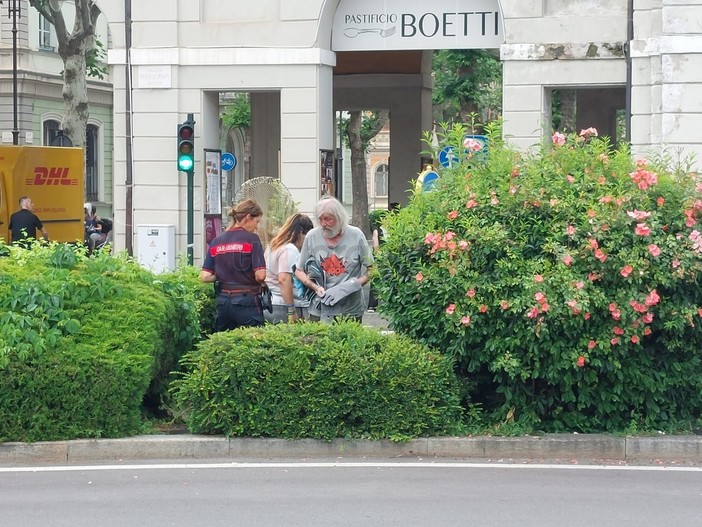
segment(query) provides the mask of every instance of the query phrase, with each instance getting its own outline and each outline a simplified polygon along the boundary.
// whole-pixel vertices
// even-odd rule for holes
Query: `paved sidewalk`
[[[401,443],[387,441],[353,440],[338,439],[333,441],[235,438],[184,434],[180,435],[151,435],[117,439],[80,440],[28,443],[0,443],[0,466],[79,463],[123,462],[139,460],[201,460],[224,459],[234,461],[270,459],[296,459],[323,458],[341,461],[360,458],[455,459],[485,461],[526,460],[531,461],[553,460],[572,463],[702,464],[702,436],[617,437],[605,435],[569,434],[517,437],[445,437],[416,439]]]

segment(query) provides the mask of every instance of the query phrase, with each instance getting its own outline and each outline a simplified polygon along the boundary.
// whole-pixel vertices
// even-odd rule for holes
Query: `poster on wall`
[[[221,215],[222,203],[221,163],[221,150],[215,150],[205,149],[204,154],[205,166],[204,185],[205,187],[204,214],[209,215]]]
[[[334,154],[333,150],[320,150],[320,158],[321,196],[335,196],[334,173]]]

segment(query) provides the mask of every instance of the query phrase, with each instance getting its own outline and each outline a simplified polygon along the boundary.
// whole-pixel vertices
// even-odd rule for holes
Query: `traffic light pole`
[[[188,264],[192,266],[194,262],[194,181],[194,169],[192,169],[187,171],[187,254]],[[187,120],[193,124],[193,131],[194,129],[194,113],[187,113]],[[193,138],[193,145],[194,143],[194,136]]]

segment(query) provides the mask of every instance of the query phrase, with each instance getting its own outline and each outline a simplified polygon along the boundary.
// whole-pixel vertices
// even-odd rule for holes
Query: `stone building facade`
[[[309,212],[320,195],[320,152],[337,149],[334,113],[345,109],[389,108],[391,116],[389,201],[405,202],[410,181],[421,170],[422,131],[431,130],[431,53],[433,49],[480,47],[499,48],[504,65],[504,132],[519,148],[529,148],[551,133],[551,96],[554,90],[577,88],[582,123],[611,131],[617,110],[630,120],[630,138],[635,154],[657,153],[676,148],[687,154],[702,155],[702,133],[699,126],[702,96],[702,0],[385,0],[262,0],[246,5],[228,0],[150,0],[146,2],[97,0],[110,27],[109,61],[114,89],[114,192],[117,248],[133,247],[138,224],[175,224],[178,252],[185,251],[188,207],[186,177],[175,168],[175,126],[192,112],[196,121],[196,165],[194,183],[194,259],[199,262],[205,250],[201,204],[205,193],[202,149],[229,149],[220,139],[219,104],[221,93],[246,92],[251,96],[253,149],[250,161],[252,175],[278,176],[292,193],[301,210]]]

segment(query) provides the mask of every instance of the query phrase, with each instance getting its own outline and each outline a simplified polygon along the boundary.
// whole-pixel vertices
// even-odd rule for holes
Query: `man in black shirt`
[[[47,233],[38,217],[33,212],[33,204],[31,198],[23,195],[19,200],[20,210],[11,215],[9,226],[13,243],[24,242],[28,239],[36,239],[36,230],[40,231],[45,241],[49,240]]]

